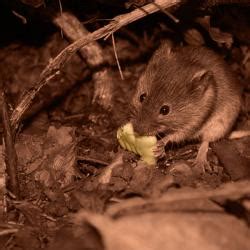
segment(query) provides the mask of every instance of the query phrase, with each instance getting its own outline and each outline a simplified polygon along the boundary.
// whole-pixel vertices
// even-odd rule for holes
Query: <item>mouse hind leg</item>
[[[207,154],[209,147],[209,141],[203,141],[200,146],[198,153],[194,162],[194,167],[200,172],[201,170],[204,174],[206,171],[207,170],[211,172],[212,170],[209,163],[207,159]]]
[[[236,116],[224,116],[217,114],[216,114],[209,120],[208,121],[201,130],[200,133],[201,140],[202,142],[200,148],[199,148],[197,156],[194,162],[194,166],[198,168],[203,170],[204,173],[206,169],[207,170],[211,172],[212,170],[209,163],[207,159],[207,154],[209,147],[209,143],[212,142],[216,141],[224,137],[228,132],[232,126]]]
[[[225,126],[225,122],[223,119],[219,118],[217,119],[213,119],[212,122],[208,122],[205,127],[201,130],[201,135],[200,133],[201,141],[202,141],[198,151],[198,153],[194,162],[194,165],[199,172],[202,171],[204,174],[206,170],[212,173],[212,169],[207,159],[207,155],[209,147],[209,143],[215,141],[219,140],[220,138],[224,137],[227,132],[228,128],[229,127]]]

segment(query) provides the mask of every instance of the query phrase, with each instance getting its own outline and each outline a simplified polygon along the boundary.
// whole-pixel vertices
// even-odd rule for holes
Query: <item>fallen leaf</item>
[[[196,19],[199,24],[203,26],[203,28],[205,28],[209,34],[212,40],[216,42],[220,47],[224,45],[228,48],[231,48],[233,43],[233,36],[229,33],[221,31],[219,28],[211,26],[211,17],[209,16],[205,16]]]

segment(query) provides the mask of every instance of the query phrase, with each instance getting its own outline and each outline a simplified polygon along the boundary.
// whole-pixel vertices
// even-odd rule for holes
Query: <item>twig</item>
[[[129,13],[118,16],[114,18],[112,22],[105,26],[76,41],[67,47],[63,50],[52,60],[50,62],[40,76],[40,78],[35,88],[26,95],[17,106],[13,112],[11,118],[11,124],[15,132],[18,127],[23,115],[28,109],[39,90],[45,85],[60,72],[60,68],[65,64],[78,49],[86,45],[91,42],[109,35],[118,30],[122,27],[142,18],[147,15],[145,12],[140,10],[141,9],[136,9]],[[156,3],[164,9],[180,3],[183,1],[181,0],[155,0]],[[146,12],[151,14],[157,12],[159,9],[153,4],[149,4],[142,7]]]
[[[160,10],[170,18],[176,23],[179,23],[179,19],[178,19],[172,14],[166,10],[164,9],[156,3],[153,2],[153,4],[156,4],[154,5],[160,9],[158,10]]]
[[[39,93],[40,89],[44,86],[52,79],[61,72],[57,71],[52,74],[54,75],[49,75],[46,77],[40,77],[40,79],[38,83],[34,88],[30,89],[14,110],[12,114],[10,119],[13,135],[15,135],[17,130],[19,126],[19,124],[22,118],[23,114],[27,111],[31,104],[33,99],[36,97],[37,93]]]
[[[23,24],[27,24],[27,20],[24,16],[13,10],[12,9],[12,13],[21,20]]]
[[[58,0],[60,12],[61,15],[63,11],[62,9],[62,5],[61,0]]]
[[[4,236],[10,234],[16,233],[20,230],[18,229],[7,229],[0,231],[0,236]]]
[[[6,182],[6,186],[9,191],[14,194],[17,199],[19,199],[19,193],[20,195],[19,187],[17,169],[17,158],[15,149],[14,144],[13,136],[9,118],[8,109],[6,102],[5,94],[3,92],[2,97],[3,97],[2,106],[2,110],[3,128],[4,132],[3,141],[4,146],[3,151],[5,161],[6,175],[7,173]]]
[[[120,75],[122,80],[124,80],[124,78],[121,68],[118,57],[115,43],[114,34],[113,32],[112,35],[112,40],[113,48],[115,56],[115,57],[119,71]]]
[[[106,166],[110,164],[105,161],[100,160],[89,157],[83,156],[79,156],[78,155],[77,160],[88,162],[92,164],[98,164],[104,166]]]
[[[83,113],[79,113],[81,114],[78,114],[66,116],[63,118],[63,121],[71,121],[75,119],[81,119],[85,117],[87,115]]]
[[[60,11],[60,14],[61,16],[63,11],[62,10],[62,5],[61,0],[58,0],[59,7]],[[60,30],[61,36],[63,39],[63,31],[61,27]]]
[[[61,13],[53,19],[53,23],[61,29],[70,42],[74,42],[83,37],[87,37],[90,33],[76,17],[72,14],[67,12],[62,12],[64,13]],[[93,42],[93,43],[86,45],[86,46],[79,49],[82,58],[86,60],[87,64],[92,68],[93,67],[98,67],[103,64],[104,64],[104,57],[102,49],[99,45],[98,43]]]

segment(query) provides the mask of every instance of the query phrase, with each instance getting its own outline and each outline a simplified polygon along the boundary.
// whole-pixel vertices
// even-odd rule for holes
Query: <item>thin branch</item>
[[[109,24],[78,40],[71,44],[63,50],[52,60],[50,62],[40,76],[40,78],[37,84],[21,101],[13,112],[11,118],[11,124],[15,133],[24,114],[32,103],[32,101],[43,86],[45,85],[60,72],[60,70],[64,64],[68,61],[77,50],[91,42],[107,36],[118,30],[122,27],[142,18],[146,16],[145,12],[135,8],[132,12],[115,17]],[[185,2],[181,0],[154,0],[161,8],[165,9],[180,3]],[[156,12],[160,9],[153,4],[149,4],[142,7],[146,12],[151,14]]]
[[[5,236],[11,234],[16,233],[20,230],[18,229],[16,229],[12,228],[14,229],[9,229],[1,230],[0,232],[0,236]]]
[[[63,12],[61,0],[58,0],[60,12],[61,16]]]
[[[172,14],[168,11],[162,8],[158,4],[153,2],[153,5],[154,3],[156,7],[160,9],[158,10],[160,10],[165,14],[176,23],[179,23],[179,19],[178,19]]]
[[[12,9],[12,13],[21,20],[23,24],[27,24],[27,20],[24,16],[13,10]]]
[[[53,23],[60,28],[63,32],[70,42],[74,42],[83,37],[87,37],[90,33],[77,18],[72,14],[68,12],[64,12],[62,13],[61,13],[53,19]],[[105,63],[104,54],[103,50],[102,49],[98,43],[93,41],[93,42],[79,49],[81,56],[91,68],[94,67],[99,66]]]
[[[81,161],[88,162],[91,164],[96,164],[104,166],[108,166],[109,164],[108,162],[101,160],[85,156],[79,156],[78,155],[77,160]]]
[[[63,13],[61,0],[58,0],[60,12],[60,15],[62,15],[62,13]],[[62,39],[64,36],[63,35],[63,31],[61,27],[60,30],[61,35]]]
[[[122,80],[124,80],[124,78],[121,68],[118,57],[115,43],[114,34],[113,32],[112,35],[112,40],[113,48],[115,56],[115,57],[119,71],[120,75]]]

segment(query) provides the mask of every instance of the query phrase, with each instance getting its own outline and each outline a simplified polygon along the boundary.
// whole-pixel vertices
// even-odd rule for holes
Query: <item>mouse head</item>
[[[163,133],[169,135],[179,133],[183,133],[187,135],[192,133],[199,128],[211,111],[216,93],[215,82],[212,72],[192,63],[188,58],[182,57],[170,50],[166,51],[162,50],[158,50],[149,63],[145,71],[139,80],[132,102],[131,109],[131,121],[136,132],[141,135],[155,135]]]

